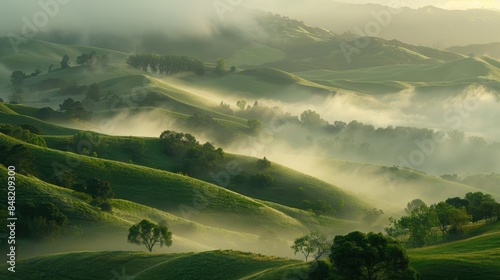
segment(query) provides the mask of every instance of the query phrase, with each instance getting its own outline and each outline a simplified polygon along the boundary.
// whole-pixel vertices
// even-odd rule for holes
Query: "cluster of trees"
[[[110,200],[114,197],[114,193],[109,182],[98,178],[93,177],[83,182],[73,184],[72,189],[78,192],[83,193],[89,195],[92,199],[90,202],[90,204],[99,208],[104,211],[111,212],[112,210],[112,206]]]
[[[15,166],[17,172],[26,175],[30,174],[32,175],[36,175],[36,168],[33,163],[34,157],[30,150],[26,146],[22,144],[17,144],[12,146],[2,145],[0,147],[0,163],[6,167],[11,166]]]
[[[195,58],[185,56],[165,55],[162,56],[154,54],[136,54],[130,55],[127,59],[127,64],[137,69],[141,69],[144,71],[149,71],[153,73],[158,73],[167,75],[171,75],[182,72],[193,72],[199,75],[203,75],[205,70],[204,69],[204,63],[201,61]]]
[[[103,156],[107,154],[107,152],[109,145],[105,138],[101,135],[97,133],[89,131],[78,131],[73,137],[71,141],[71,146],[76,153],[84,155],[97,157],[99,155]]]
[[[188,174],[195,171],[209,168],[225,157],[222,148],[215,148],[211,143],[207,142],[204,144],[200,144],[192,134],[179,133],[174,131],[167,130],[161,133],[160,137],[163,148],[166,155],[174,157],[176,159],[178,166],[178,171]]]
[[[0,133],[5,134],[17,139],[25,142],[43,147],[47,147],[45,140],[40,136],[38,136],[42,134],[40,128],[30,125],[18,125],[0,124]]]
[[[324,235],[317,232],[313,232],[296,239],[291,247],[296,255],[299,252],[303,254],[306,260],[312,255],[314,261],[310,270],[308,279],[341,279],[364,280],[391,279],[414,280],[420,278],[420,274],[410,265],[410,261],[405,250],[399,242],[393,238],[371,232],[367,234],[357,231],[344,235],[338,235],[331,241]],[[319,259],[329,252],[328,260],[321,260]]]
[[[90,54],[85,54],[85,53],[77,57],[76,62],[78,64],[83,66],[87,66],[89,69],[93,69],[97,66],[106,67],[109,63],[110,59],[109,55],[106,55],[98,56],[96,52],[94,50],[89,53]]]
[[[79,180],[74,173],[69,170],[65,170],[57,174],[57,179],[53,179],[54,184],[74,190],[74,194],[91,205],[99,208],[104,211],[111,212],[112,210],[112,205],[110,199],[114,198],[114,194],[110,182],[94,177],[84,180]]]
[[[303,200],[301,204],[302,204],[302,209],[313,213],[317,215],[318,216],[327,214],[331,214],[335,211],[331,204],[324,200],[320,199],[319,199],[315,201],[305,200]]]
[[[73,100],[72,98],[67,98],[69,99],[64,100],[63,104],[59,104],[59,111],[63,112],[65,116],[69,119],[88,120],[91,116],[91,112],[87,111],[82,103],[83,102]]]
[[[407,204],[406,212],[408,216],[404,216],[399,219],[389,218],[390,225],[385,229],[388,235],[406,242],[413,246],[422,246],[431,243],[436,240],[437,232],[441,230],[443,238],[456,238],[464,233],[469,222],[475,222],[480,220],[493,218],[498,219],[500,215],[500,204],[496,202],[491,195],[480,192],[469,192],[462,198],[456,197],[428,206],[421,199],[416,199]]]
[[[19,226],[18,233],[20,237],[35,239],[47,239],[52,240],[59,236],[62,230],[68,223],[67,216],[63,213],[60,210],[53,202],[41,202],[36,204],[32,201],[27,201],[21,204],[20,202],[18,211],[19,215]]]
[[[10,80],[13,86],[16,87],[21,87],[23,84],[25,79],[32,77],[35,77],[42,73],[42,71],[38,68],[36,68],[31,74],[27,74],[24,72],[20,70],[13,71],[10,76]]]

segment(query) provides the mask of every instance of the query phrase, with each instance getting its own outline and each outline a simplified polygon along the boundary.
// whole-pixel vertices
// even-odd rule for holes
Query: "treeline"
[[[399,219],[389,218],[390,225],[385,229],[388,235],[408,244],[412,246],[418,247],[431,244],[437,241],[437,233],[441,231],[443,239],[455,239],[464,235],[471,222],[477,222],[484,219],[486,223],[498,220],[500,217],[500,206],[490,194],[485,194],[481,192],[468,192],[464,198],[457,197],[451,198],[429,206],[420,199],[416,199],[408,203],[405,212],[408,214]]]
[[[193,72],[199,75],[203,75],[205,70],[203,62],[195,58],[185,56],[165,55],[162,56],[154,54],[135,54],[129,56],[126,61],[131,67],[145,71],[167,75],[171,75],[182,72]]]

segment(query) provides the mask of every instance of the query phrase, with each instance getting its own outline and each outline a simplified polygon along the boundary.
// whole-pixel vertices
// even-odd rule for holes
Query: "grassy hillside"
[[[47,122],[42,121],[36,118],[37,112],[38,114],[38,109],[32,107],[28,107],[19,105],[5,104],[0,103],[0,123],[10,124],[14,125],[18,125],[29,124],[37,127],[41,130],[43,134],[48,135],[64,135],[73,134],[79,131],[78,130],[70,128],[52,124]],[[85,125],[74,122],[68,122],[64,125],[83,128]],[[89,126],[86,127],[88,130]]]
[[[278,258],[233,251],[212,251],[200,253],[160,254],[151,254],[135,252],[106,252],[77,252],[36,257],[20,261],[16,267],[16,276],[20,279],[55,280],[72,278],[76,280],[117,278],[129,276],[135,279],[159,279],[160,275],[162,279],[202,279],[206,280],[215,279],[279,279],[285,275],[296,274],[300,276],[306,273],[300,270],[301,262],[294,260]],[[2,269],[0,273],[2,277],[10,276],[6,269]],[[282,276],[277,278],[267,278],[273,276]],[[0,268],[5,268],[3,263]]]
[[[166,212],[130,201],[119,199],[111,199],[113,209],[111,213],[102,211],[97,207],[91,206],[86,198],[68,189],[49,184],[33,177],[29,177],[16,173],[17,188],[16,198],[19,208],[31,201],[35,203],[41,201],[54,203],[68,218],[69,223],[63,230],[62,236],[58,240],[58,246],[54,246],[54,242],[48,241],[35,244],[31,250],[24,246],[20,246],[20,257],[24,258],[40,252],[58,252],[62,250],[102,249],[115,250],[122,248],[131,250],[136,249],[142,250],[142,248],[127,243],[126,238],[129,226],[144,219],[148,219],[157,223],[164,222],[174,234],[173,238],[174,247],[165,249],[155,248],[156,251],[196,251],[220,248],[235,249],[254,248],[258,251],[263,250],[257,243],[258,236],[242,232],[232,231],[207,226],[170,214]],[[3,185],[7,185],[6,175],[7,171],[4,166],[0,166],[0,180]],[[79,236],[75,236],[73,230],[75,226],[80,226],[83,233]],[[22,240],[21,243],[32,244],[27,240]]]
[[[309,208],[304,203],[305,199],[315,204],[321,200],[330,204],[337,215],[353,218],[358,216],[363,208],[368,206],[352,195],[338,189],[340,188],[276,163],[272,163],[270,167],[263,170],[257,167],[257,158],[230,154],[226,154],[224,159],[209,169],[193,173],[192,176],[203,181],[221,185],[228,181],[223,187],[243,195],[275,203],[294,208],[305,209]],[[125,162],[132,160],[135,164],[163,170],[173,171],[177,169],[176,159],[164,155],[159,138],[141,138],[145,143],[145,151],[143,156],[138,160],[120,147],[130,138],[126,137],[104,137],[105,141],[109,144],[108,153],[104,158]],[[71,138],[67,137],[45,137],[48,147],[63,150],[70,144]],[[274,182],[271,186],[265,187],[255,185],[250,178],[257,173],[266,173],[274,177]],[[227,166],[236,163],[240,170],[239,174],[228,177],[219,173],[225,171]]]
[[[407,203],[416,198],[420,198],[427,203],[435,203],[450,197],[463,196],[468,192],[472,192],[483,191],[483,189],[460,183],[444,180],[439,177],[427,174],[411,169],[399,167],[390,167],[381,165],[355,162],[343,161],[331,159],[289,156],[278,159],[283,162],[287,162],[289,166],[303,172],[305,172],[329,183],[337,185],[365,199],[374,205],[378,205],[387,211],[392,209],[397,210],[404,209]],[[497,200],[500,199],[500,192],[487,192],[492,194]]]
[[[369,68],[343,71],[334,71],[322,70],[302,72],[296,74],[301,77],[320,84],[352,90],[357,92],[372,93],[381,93],[396,92],[408,88],[415,88],[433,86],[451,89],[458,86],[464,88],[471,84],[481,82],[478,77],[487,77],[488,79],[496,81],[496,88],[500,79],[499,62],[491,58],[485,57],[483,58],[466,58],[441,64],[421,65],[409,65],[387,66]]]
[[[497,279],[500,274],[500,267],[499,263],[500,253],[500,223],[497,222],[482,229],[484,233],[478,236],[464,240],[454,242],[436,246],[408,250],[408,254],[414,266],[421,272],[422,280],[433,279]]]
[[[7,68],[20,70],[31,73],[31,71],[38,67],[45,72],[49,65],[54,64],[56,69],[60,66],[59,63],[64,55],[67,54],[71,59],[73,66],[76,65],[75,61],[77,56],[81,55],[83,53],[89,53],[94,50],[100,55],[108,54],[110,57],[112,62],[117,62],[122,61],[126,58],[126,54],[122,52],[87,46],[57,44],[48,42],[31,39],[24,43],[19,45],[18,52],[15,52],[8,37],[0,37],[0,60]]]
[[[457,53],[459,53],[467,56],[471,55],[478,56],[490,56],[497,59],[500,59],[500,42],[494,42],[496,43],[480,44],[475,44],[464,46],[456,46],[448,48],[447,50]]]
[[[16,275],[24,279],[74,279],[78,280],[126,276],[134,277],[134,279],[158,279],[161,274],[161,279],[301,279],[305,279],[309,270],[307,263],[293,260],[233,251],[224,251],[218,250],[199,253],[153,254],[138,252],[117,251],[79,252],[39,256],[19,261],[16,267]],[[456,241],[440,245],[407,250],[412,264],[421,274],[422,280],[435,279],[465,279],[469,280],[496,279],[500,272],[498,261],[500,251],[500,223],[495,223],[479,229],[482,234],[464,240]],[[6,277],[8,273],[5,264],[1,264],[0,276]]]
[[[79,180],[86,179],[96,176],[111,183],[116,198],[135,202],[210,226],[218,227],[238,231],[245,231],[250,233],[259,234],[266,228],[271,228],[277,230],[286,230],[287,239],[301,232],[306,231],[306,225],[315,228],[328,228],[328,219],[319,222],[311,217],[315,215],[311,213],[302,216],[306,218],[303,222],[252,198],[237,193],[190,177],[156,169],[130,164],[78,155],[29,145],[29,148],[35,157],[34,164],[37,166],[39,177],[45,180],[57,182],[55,171],[68,167]],[[331,196],[331,199],[337,200],[343,198],[345,202],[339,209],[359,209],[361,205],[357,199],[350,200],[340,192],[333,190],[339,196]],[[0,143],[17,143],[17,141],[4,135],[0,135]],[[274,197],[268,197],[279,201],[278,194]],[[71,167],[64,164],[71,163]]]

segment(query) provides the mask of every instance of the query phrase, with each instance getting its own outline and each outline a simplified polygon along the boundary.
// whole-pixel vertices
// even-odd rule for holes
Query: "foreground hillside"
[[[483,233],[475,237],[446,244],[416,249],[408,250],[409,257],[416,268],[421,272],[423,280],[428,279],[497,279],[500,274],[500,223],[497,222],[482,229]]]
[[[207,280],[214,279],[280,279],[284,277],[302,277],[307,276],[307,266],[300,261],[232,251],[209,251],[201,253],[151,254],[138,252],[111,251],[107,252],[78,252],[43,256],[27,259],[19,262],[16,268],[16,279],[58,280],[63,279],[88,280],[95,279],[129,279],[128,277],[135,279],[172,279],[187,280],[202,279]],[[5,268],[0,273],[1,278],[10,276]]]
[[[101,279],[125,277],[134,277],[134,279],[160,279],[158,275],[163,279],[262,279],[307,279],[310,264],[294,260],[252,254],[233,251],[218,251],[198,253],[152,254],[137,252],[118,251],[78,252],[40,256],[18,261],[16,275],[22,279],[45,279],[49,280],[68,279],[82,280],[89,279]],[[441,245],[407,250],[413,266],[420,271],[422,280],[435,279],[453,279],[482,280],[496,279],[500,272],[498,261],[500,250],[500,224],[496,223],[482,228],[482,234],[474,237]],[[7,277],[5,265],[1,265],[0,276]]]

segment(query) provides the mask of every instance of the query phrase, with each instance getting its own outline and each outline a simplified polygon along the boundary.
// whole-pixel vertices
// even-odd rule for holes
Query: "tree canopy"
[[[150,253],[153,251],[153,247],[158,243],[160,247],[164,246],[170,247],[172,244],[172,234],[165,225],[159,225],[155,224],[148,220],[145,219],[129,228],[128,242],[133,244],[140,245],[144,245]]]
[[[394,279],[419,279],[418,272],[411,267],[407,253],[400,243],[393,239],[385,236],[381,233],[376,234],[372,232],[366,234],[356,231],[343,236],[339,235],[334,238],[334,242],[331,248],[331,252],[329,257],[335,270],[346,279],[359,280]]]

